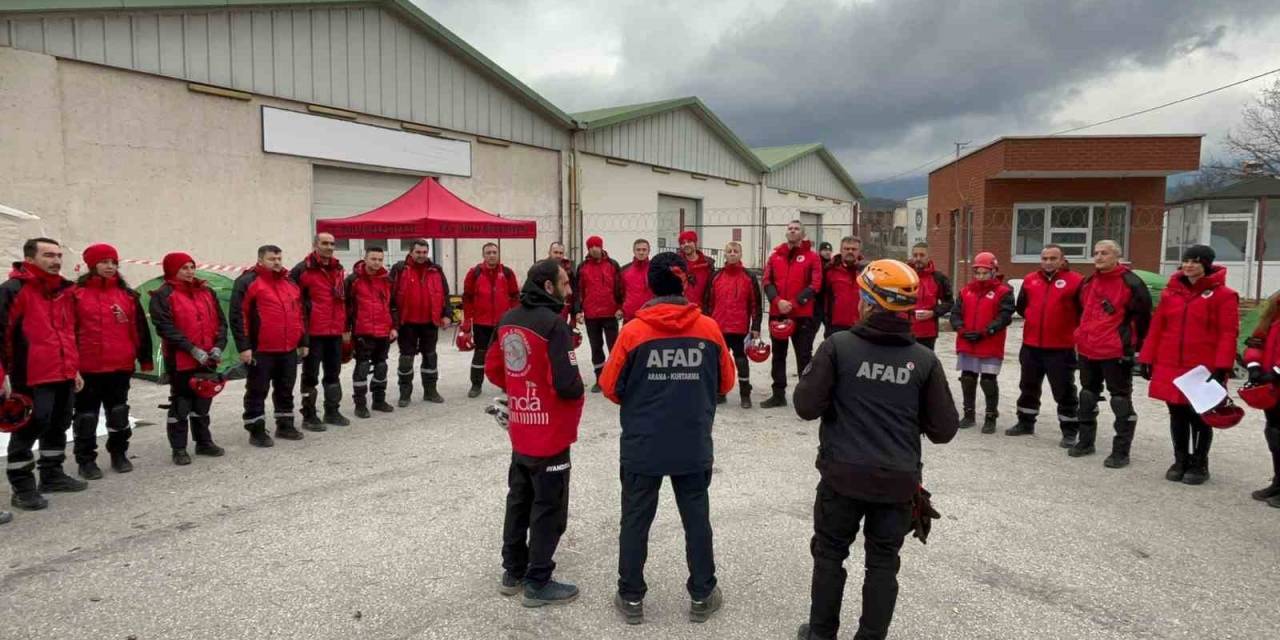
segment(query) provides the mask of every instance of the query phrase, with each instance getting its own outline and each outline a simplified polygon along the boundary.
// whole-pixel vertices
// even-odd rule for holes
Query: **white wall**
[[[766,253],[785,240],[785,227],[789,221],[800,218],[801,213],[820,214],[822,221],[822,240],[831,243],[837,251],[840,238],[854,233],[853,227],[852,202],[843,200],[839,205],[833,200],[796,192],[782,193],[777,188],[765,187],[763,198],[764,205],[767,209],[768,226],[766,236]],[[815,252],[819,239],[812,237]]]

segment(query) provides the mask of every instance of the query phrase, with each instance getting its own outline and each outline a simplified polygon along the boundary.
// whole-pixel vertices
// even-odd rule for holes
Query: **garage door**
[[[387,203],[404,193],[420,181],[419,177],[397,174],[318,166],[313,166],[313,220],[345,217],[365,212]],[[365,241],[356,239],[338,241],[338,258],[348,268],[363,256]],[[404,256],[412,239],[393,239],[389,240],[370,240],[369,243],[385,247],[389,253],[388,264]],[[439,255],[433,246],[433,257]]]

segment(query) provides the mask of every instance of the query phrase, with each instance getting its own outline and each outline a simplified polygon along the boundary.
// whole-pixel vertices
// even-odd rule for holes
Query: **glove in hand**
[[[963,339],[972,343],[975,343],[981,340],[983,336],[981,332],[971,331],[962,334]]]
[[[927,544],[927,539],[931,531],[932,520],[941,519],[941,514],[934,509],[931,503],[931,493],[921,486],[912,499],[912,515],[911,530],[914,537],[920,540],[922,544]]]
[[[507,430],[509,426],[510,413],[508,403],[508,397],[505,395],[494,398],[494,404],[487,406],[484,411],[488,414],[494,417],[495,421],[502,429]]]

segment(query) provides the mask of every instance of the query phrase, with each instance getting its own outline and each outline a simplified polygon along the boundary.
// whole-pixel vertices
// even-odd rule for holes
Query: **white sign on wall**
[[[471,177],[471,146],[469,142],[434,137],[264,106],[262,112],[263,152],[331,160],[364,165],[402,169],[418,172]]]

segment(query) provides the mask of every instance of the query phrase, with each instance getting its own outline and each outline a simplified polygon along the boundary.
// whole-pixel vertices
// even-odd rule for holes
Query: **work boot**
[[[399,386],[399,396],[397,404],[398,407],[403,408],[407,407],[411,404],[412,387]]]
[[[33,490],[31,491],[15,492],[11,497],[11,505],[16,508],[28,511],[40,510],[48,507],[48,501],[38,492]]]
[[[354,414],[357,418],[366,419],[371,418],[371,413],[368,407],[362,404],[357,404],[354,409]]]
[[[1005,431],[1005,436],[1018,436],[1033,435],[1035,431],[1035,427],[1033,423],[1027,423],[1020,421]]]
[[[225,453],[225,449],[211,441],[206,443],[197,443],[194,448],[196,456],[197,455],[208,457],[222,457]]]
[[[317,409],[318,390],[314,387],[302,388],[302,396],[301,411],[303,427],[305,429],[315,431],[324,431],[323,424],[319,416]]]
[[[740,407],[744,409],[749,409],[753,408],[753,403],[751,397],[749,393],[742,393],[740,401]]]
[[[595,393],[601,393],[602,389],[598,381],[591,386],[590,392]]]
[[[172,459],[175,465],[182,466],[190,465],[193,461],[185,448],[181,449],[172,449]]]
[[[89,461],[78,465],[78,476],[87,480],[95,480],[103,478],[103,473],[95,461]]]
[[[499,589],[500,594],[508,597],[513,596],[521,592],[524,587],[524,582],[523,578],[518,578],[504,571],[501,579]]]
[[[394,411],[393,407],[383,399],[375,399],[372,405],[372,410],[375,411],[385,413],[390,413]]]
[[[428,402],[437,403],[444,403],[444,399],[439,394],[437,390],[437,386],[435,382],[424,383],[423,399]]]
[[[1182,482],[1188,485],[1199,485],[1203,484],[1209,479],[1210,475],[1207,465],[1207,458],[1199,456],[1193,456],[1189,461]]]
[[[711,616],[722,607],[723,601],[723,597],[720,589],[716,586],[710,595],[701,601],[697,600],[691,601],[689,616],[691,622],[698,623],[706,622]]]
[[[111,464],[112,470],[117,473],[127,473],[133,471],[133,465],[125,452],[110,452]]]
[[[785,392],[777,392],[775,391],[772,396],[761,403],[761,408],[765,408],[768,409],[770,408],[787,407],[787,401],[785,396]]]
[[[1280,496],[1280,477],[1275,477],[1272,481],[1270,485],[1264,488],[1254,491],[1250,494],[1252,499],[1265,502],[1275,497]]]
[[[274,446],[274,441],[271,436],[266,433],[265,428],[262,429],[251,431],[249,435],[249,442],[252,446],[262,448],[269,448]],[[276,433],[280,433],[278,429]]]
[[[292,419],[277,419],[276,424],[275,437],[280,439],[291,440],[300,440],[304,438],[304,434],[295,427]],[[265,436],[265,427],[263,431]]]
[[[467,398],[476,398],[482,393],[482,389],[481,385],[477,385],[473,384],[470,388],[467,394]]]
[[[614,603],[615,609],[623,615],[625,623],[629,625],[638,625],[643,623],[644,618],[643,601],[630,602],[623,599],[620,594],[615,594]]]
[[[326,410],[324,414],[323,421],[326,424],[336,426],[348,426],[351,424],[348,418],[341,414],[339,410],[335,409],[333,410]]]
[[[718,405],[727,404],[727,396],[723,394],[718,394],[717,397],[716,404]]]
[[[571,584],[558,582],[554,580],[550,580],[539,589],[527,582],[525,584],[522,605],[527,608],[534,608],[549,605],[558,605],[567,604],[576,600],[579,594],[578,588]]]
[[[994,413],[987,413],[984,417],[984,422],[980,432],[986,434],[994,434],[996,431],[998,414]]]
[[[315,432],[322,432],[328,429],[314,410],[309,411],[305,409],[302,412],[302,421],[304,429]]]
[[[1069,457],[1081,457],[1091,455],[1095,453],[1096,424],[1088,423],[1080,423],[1075,444],[1068,451]]]
[[[40,469],[40,480],[39,489],[40,493],[69,492],[75,492],[82,491],[88,488],[88,483],[71,477],[59,467]]]
[[[1104,461],[1104,467],[1115,469],[1123,468],[1129,465],[1130,460],[1128,455],[1122,452],[1113,451]]]
[[[810,625],[806,623],[799,626],[796,636],[797,640],[836,640],[833,638],[824,638],[811,632]]]
[[[965,409],[963,415],[963,416],[958,425],[959,429],[966,429],[976,427],[976,415],[974,409]]]
[[[1280,508],[1280,495],[1278,495],[1268,499],[1266,503],[1270,506],[1276,508]]]
[[[1187,464],[1184,456],[1176,456],[1175,461],[1166,472],[1165,479],[1171,482],[1182,482],[1187,471]]]

